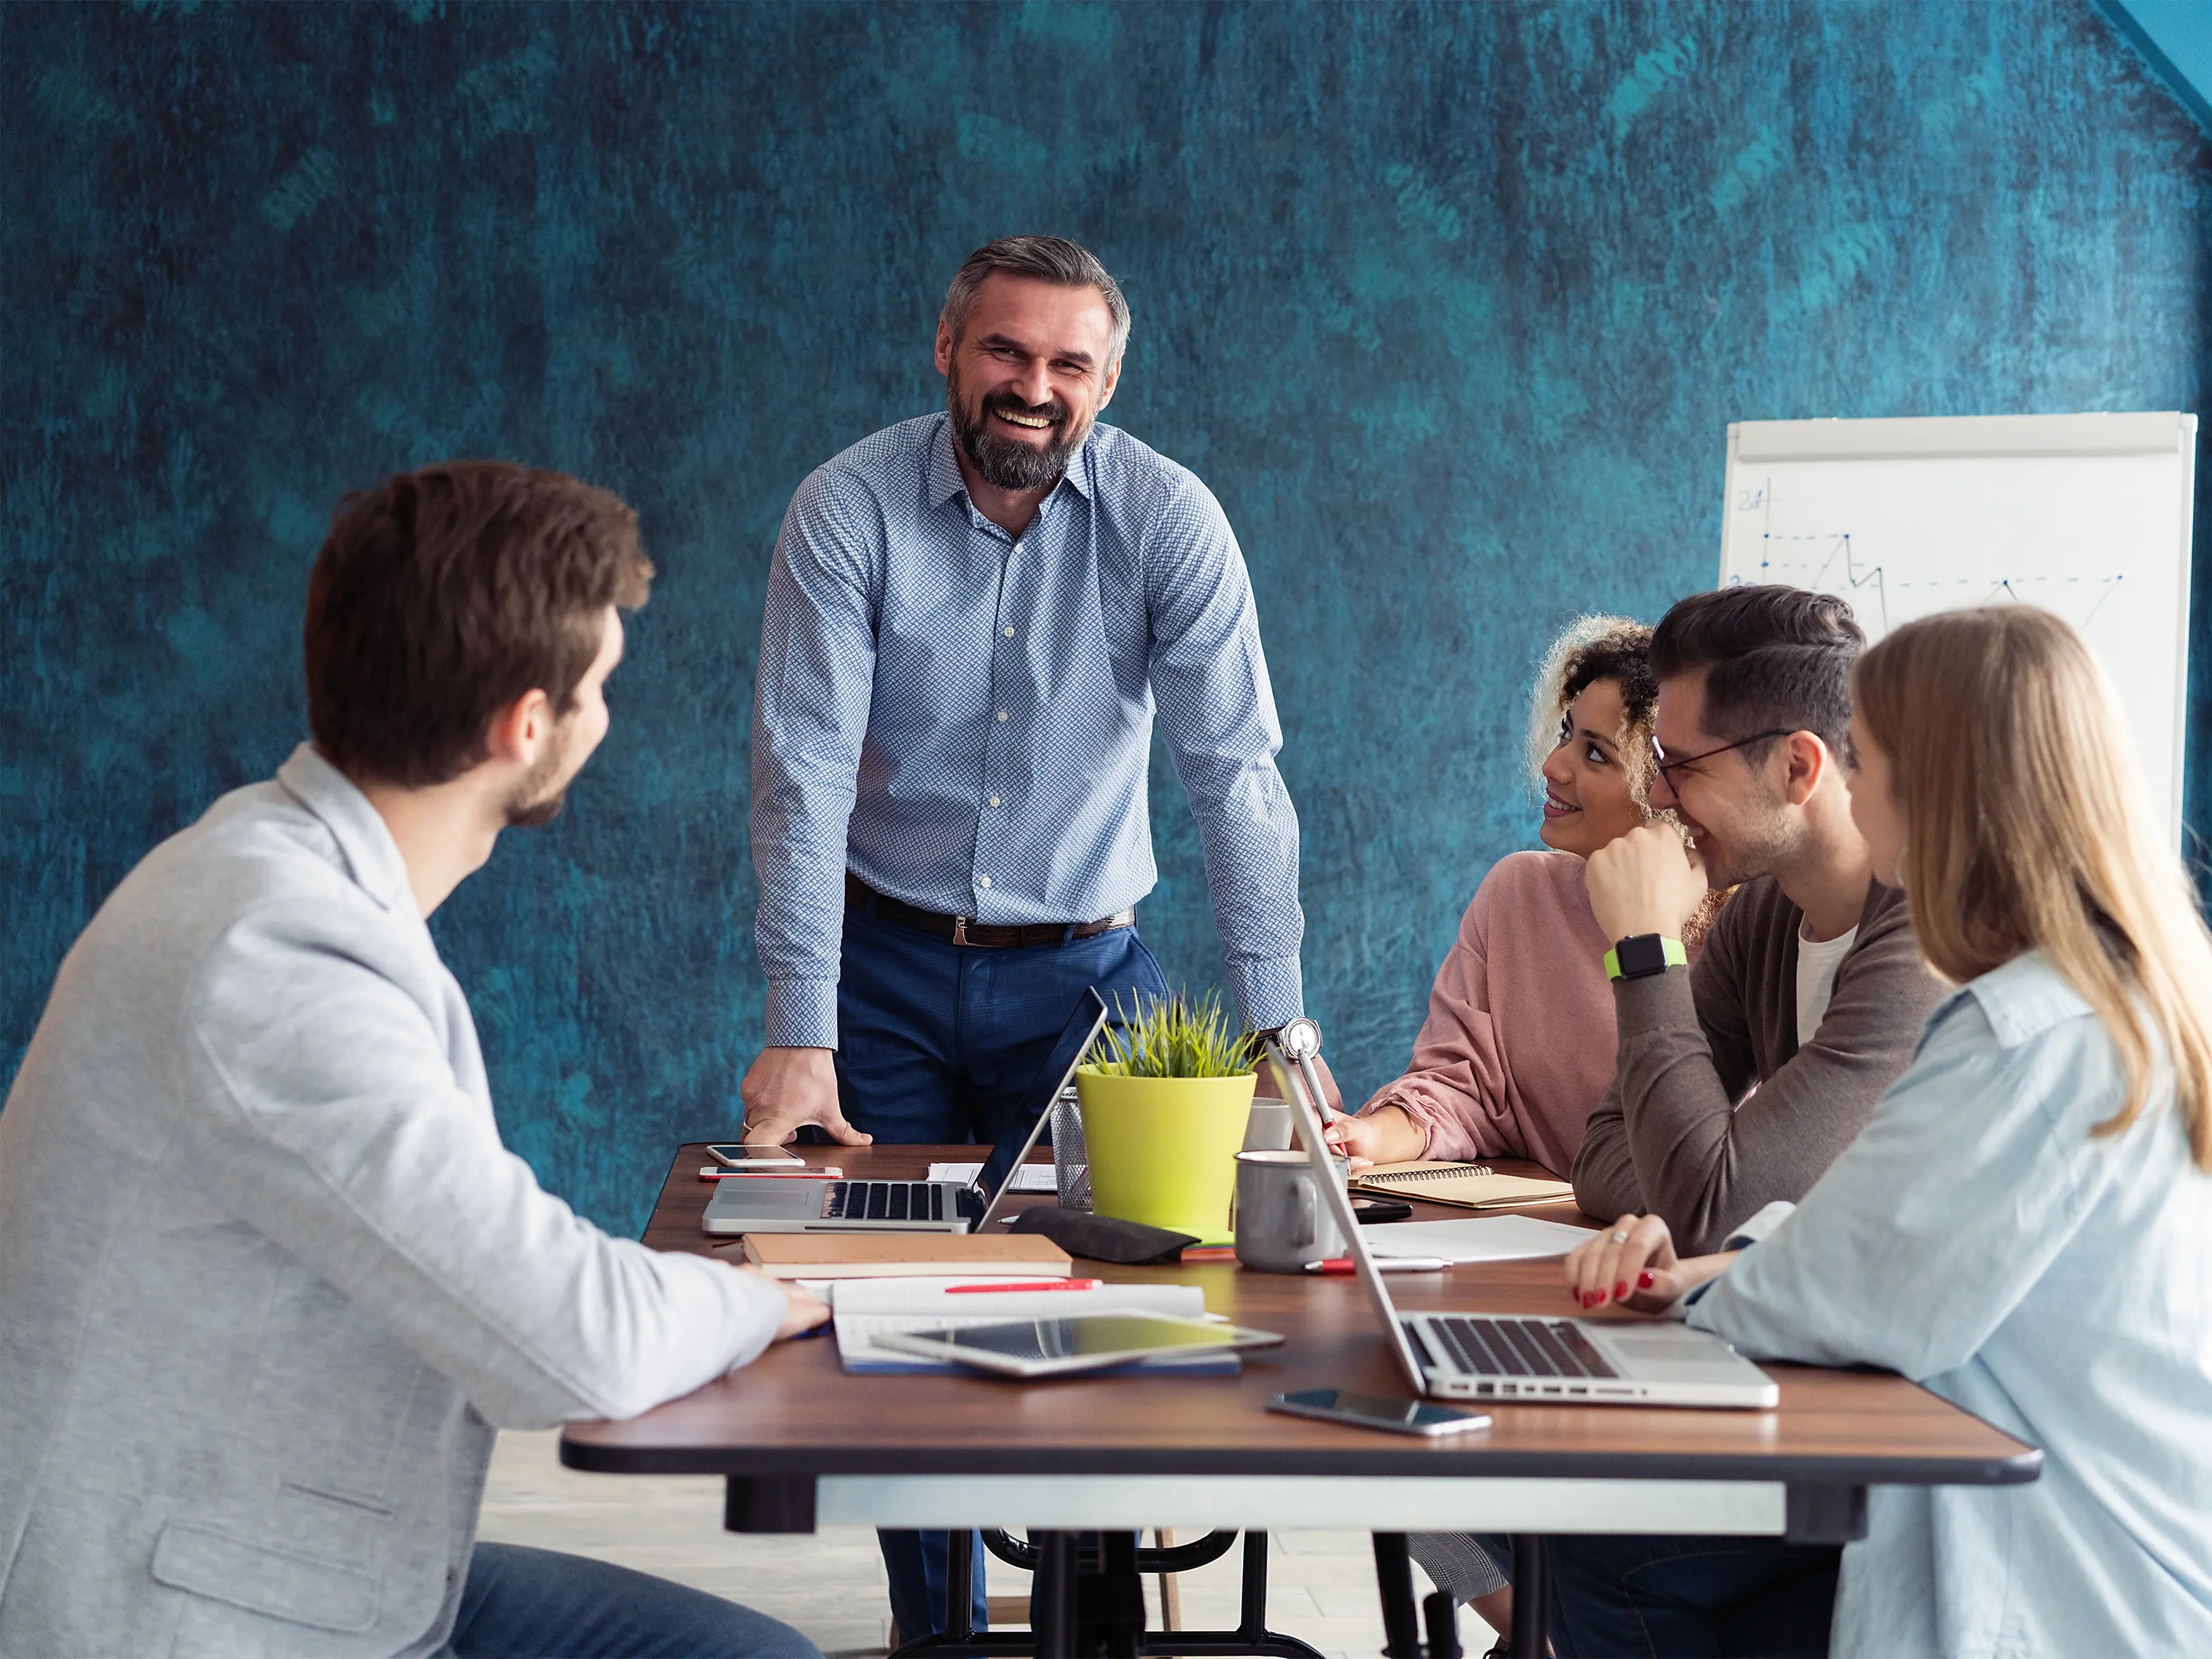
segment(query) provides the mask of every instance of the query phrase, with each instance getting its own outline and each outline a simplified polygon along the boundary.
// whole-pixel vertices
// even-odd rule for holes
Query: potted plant
[[[1134,1017],[1109,1026],[1076,1075],[1094,1212],[1193,1235],[1206,1243],[1228,1243],[1236,1166],[1255,1087],[1254,1048],[1211,994],[1194,1004],[1176,993],[1141,1006]]]

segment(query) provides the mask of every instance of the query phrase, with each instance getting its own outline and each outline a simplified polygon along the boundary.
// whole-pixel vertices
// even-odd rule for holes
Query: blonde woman
[[[1866,1540],[1844,1550],[1832,1646],[1840,1655],[2212,1654],[2212,943],[2173,846],[2149,809],[2110,685],[2073,629],[2045,611],[2008,607],[1941,615],[1899,629],[1856,667],[1852,811],[1883,882],[1902,884],[1926,960],[1958,988],[1930,1014],[1916,1060],[1884,1096],[1870,1123],[1795,1210],[1775,1205],[1744,1229],[1747,1249],[1677,1261],[1663,1222],[1630,1215],[1568,1260],[1569,1285],[1581,1304],[1660,1310],[1688,1296],[1687,1318],[1757,1358],[1893,1368],[2044,1450],[2042,1478],[2026,1487],[1875,1487]],[[1567,1543],[1554,1559],[1554,1635],[1559,1654],[1719,1651],[1711,1610],[1685,1603],[1679,1573],[1650,1559],[1668,1540],[1596,1540]]]
[[[1526,1157],[1562,1175],[1571,1169],[1584,1122],[1614,1076],[1615,1017],[1612,991],[1600,964],[1612,941],[1599,930],[1584,890],[1583,863],[1591,854],[1652,817],[1646,803],[1657,690],[1648,660],[1651,629],[1618,617],[1591,617],[1575,623],[1553,645],[1537,677],[1529,739],[1529,769],[1544,788],[1540,836],[1548,850],[1513,853],[1492,866],[1462,917],[1456,942],[1435,976],[1428,1014],[1405,1074],[1373,1095],[1356,1118],[1339,1120],[1340,1143],[1353,1157],[1382,1163],[1490,1156]]]

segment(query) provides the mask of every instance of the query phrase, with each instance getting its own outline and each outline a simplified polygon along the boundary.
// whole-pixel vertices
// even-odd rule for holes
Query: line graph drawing
[[[2061,617],[2081,635],[2112,680],[2157,805],[2179,835],[2184,763],[2197,416],[2168,413],[1887,418],[1741,422],[1730,426],[1721,527],[1720,583],[1778,582],[1832,593],[1850,601],[1871,644],[1922,617],[1971,606],[2031,605]]]

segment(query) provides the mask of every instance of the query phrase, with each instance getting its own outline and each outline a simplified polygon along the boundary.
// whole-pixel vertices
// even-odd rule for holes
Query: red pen
[[[1443,1258],[1378,1257],[1374,1259],[1374,1266],[1382,1272],[1440,1272],[1447,1269],[1453,1264]],[[1352,1276],[1355,1272],[1354,1263],[1348,1258],[1334,1258],[1306,1264],[1304,1272],[1326,1276]]]
[[[994,1292],[1014,1292],[1092,1290],[1103,1287],[1103,1281],[1091,1279],[1061,1279],[1044,1281],[982,1284],[965,1284],[946,1287],[945,1294]]]

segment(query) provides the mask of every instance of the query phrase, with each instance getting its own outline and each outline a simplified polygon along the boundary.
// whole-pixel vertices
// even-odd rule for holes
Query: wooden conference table
[[[1231,1262],[1132,1268],[1082,1262],[1081,1271],[1110,1281],[1196,1283],[1210,1311],[1287,1336],[1283,1346],[1247,1354],[1241,1376],[1127,1377],[1022,1384],[975,1376],[847,1376],[830,1337],[780,1345],[745,1370],[629,1421],[571,1424],[561,1443],[564,1465],[605,1473],[724,1474],[730,1530],[809,1533],[819,1523],[946,1529],[1026,1528],[1039,1571],[1036,1652],[1061,1659],[1077,1638],[1076,1537],[1094,1531],[1113,1540],[1142,1528],[1235,1528],[1248,1534],[1245,1628],[1206,1644],[1182,1632],[1109,1650],[1188,1655],[1312,1651],[1285,1637],[1256,1640],[1267,1529],[1321,1527],[1373,1532],[1391,1659],[1422,1659],[1402,1540],[1408,1532],[1470,1531],[1516,1535],[1516,1650],[1542,1654],[1541,1537],[1568,1533],[1759,1534],[1827,1543],[1863,1536],[1869,1484],[2014,1484],[2037,1478],[2041,1453],[1893,1374],[1770,1364],[1782,1401],[1768,1412],[1498,1403],[1491,1429],[1429,1442],[1267,1413],[1272,1395],[1312,1386],[1407,1394],[1355,1279],[1248,1273]],[[1571,1315],[1556,1258],[1391,1276],[1400,1307]],[[678,1151],[643,1239],[658,1249],[738,1257],[737,1243],[702,1233],[704,1146]],[[798,1148],[813,1166],[835,1164],[853,1177],[920,1177],[931,1161],[975,1158],[974,1147]],[[935,1645],[944,1655],[1026,1652],[1027,1640],[981,1637]],[[956,1549],[953,1638],[964,1638],[963,1553]],[[1094,1590],[1083,1586],[1085,1641],[1095,1639]],[[1526,1212],[1588,1224],[1570,1204]],[[1417,1220],[1466,1214],[1416,1202]]]

